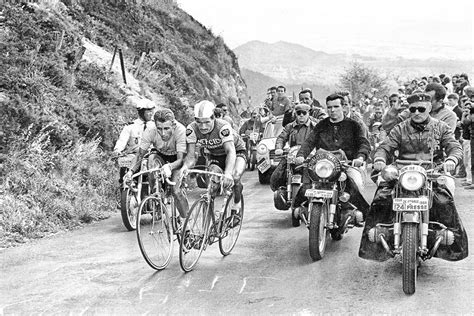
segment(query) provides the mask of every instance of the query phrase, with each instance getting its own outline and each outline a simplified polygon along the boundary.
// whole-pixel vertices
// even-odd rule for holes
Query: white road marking
[[[211,291],[213,289],[216,283],[220,277],[219,276],[215,276],[212,283],[211,287]]]

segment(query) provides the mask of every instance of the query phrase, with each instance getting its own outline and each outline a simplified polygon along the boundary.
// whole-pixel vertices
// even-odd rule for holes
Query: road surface
[[[305,227],[291,228],[289,212],[274,210],[272,202],[272,195],[268,186],[258,184],[256,172],[248,172],[244,179],[246,205],[244,223],[239,240],[231,255],[224,258],[220,255],[217,244],[212,245],[203,254],[195,270],[184,274],[179,267],[177,246],[170,266],[166,270],[158,272],[151,269],[142,258],[134,232],[127,232],[121,222],[120,215],[116,214],[107,220],[90,225],[83,229],[58,235],[15,248],[1,250],[0,314],[156,314],[170,313],[185,314],[294,314],[301,315],[327,313],[381,314],[404,313],[443,314],[470,314],[474,309],[474,261],[472,255],[461,262],[451,262],[435,259],[425,262],[420,270],[416,294],[407,297],[401,289],[401,265],[395,261],[380,263],[363,260],[357,256],[362,228],[352,229],[340,242],[330,242],[324,259],[313,263],[308,252],[308,232]],[[472,244],[474,237],[473,192],[461,189],[456,192],[456,202]],[[372,184],[364,194],[370,202],[375,188]]]

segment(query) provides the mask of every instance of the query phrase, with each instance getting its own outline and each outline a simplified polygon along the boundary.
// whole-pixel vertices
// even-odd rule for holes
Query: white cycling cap
[[[211,118],[211,116],[215,114],[214,113],[215,106],[212,102],[206,100],[202,101],[201,101],[194,106],[194,114],[195,118]]]

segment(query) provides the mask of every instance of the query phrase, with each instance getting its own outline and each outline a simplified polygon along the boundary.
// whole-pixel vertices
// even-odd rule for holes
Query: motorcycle
[[[451,246],[454,242],[454,233],[441,223],[430,220],[429,215],[433,200],[433,186],[435,182],[445,185],[450,193],[454,195],[454,180],[452,176],[442,173],[429,161],[416,161],[396,160],[395,165],[390,165],[384,168],[381,174],[382,181],[394,183],[392,194],[393,199],[391,211],[392,223],[378,223],[368,231],[369,242],[381,244],[390,257],[401,256],[402,268],[402,285],[404,293],[411,294],[415,293],[418,268],[420,263],[433,257],[441,245]]]
[[[247,162],[247,167],[252,171],[254,171],[257,163],[257,145],[261,137],[261,133],[260,133],[254,129],[249,135],[243,134],[241,135],[246,144],[248,161]]]
[[[360,172],[350,165],[345,154],[342,150],[332,151],[318,150],[314,156],[308,160],[307,165],[308,175],[311,181],[311,187],[305,191],[305,196],[308,200],[302,204],[307,203],[307,212],[303,211],[304,209],[300,207],[298,216],[305,224],[309,230],[309,250],[311,258],[315,261],[322,259],[324,256],[327,243],[329,236],[336,241],[341,240],[343,236],[350,228],[354,227],[354,223],[359,223],[363,221],[363,214],[354,205],[349,202],[350,194],[344,191],[348,180],[348,172]]]
[[[301,172],[295,172],[296,163],[295,165],[296,156],[301,146],[297,145],[290,148],[287,154],[286,161],[286,172],[287,180],[285,189],[282,187],[274,192],[275,208],[283,210],[287,210],[291,208],[292,212],[292,226],[296,227],[300,226],[300,220],[295,214],[295,209],[294,198],[298,192],[302,184],[302,176]]]

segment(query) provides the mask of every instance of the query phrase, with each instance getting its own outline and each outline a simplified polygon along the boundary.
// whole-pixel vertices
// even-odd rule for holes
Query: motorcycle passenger
[[[233,130],[228,122],[220,119],[215,119],[214,114],[215,105],[212,102],[204,100],[196,104],[194,108],[195,121],[189,124],[186,129],[187,156],[181,169],[181,173],[194,166],[196,161],[195,154],[195,150],[196,144],[200,144],[202,148],[206,148],[209,152],[210,170],[212,171],[212,165],[220,167],[224,172],[223,186],[228,189],[233,187],[234,191],[235,212],[240,209],[240,199],[243,187],[241,183],[241,179],[242,175],[245,170],[247,161],[247,153],[245,145],[241,137]]]
[[[116,143],[112,155],[117,156],[122,153],[127,154],[137,153],[141,139],[145,129],[150,128],[154,125],[152,121],[154,108],[155,108],[153,102],[143,100],[136,105],[138,118],[128,125],[124,127]],[[122,188],[123,177],[127,171],[125,167],[121,167],[119,173],[119,182]]]
[[[305,89],[300,91],[298,96],[299,98],[299,103],[303,103],[310,106],[309,115],[312,117],[318,122],[327,117],[327,114],[324,109],[320,106],[318,101],[313,98],[312,89]],[[284,114],[283,122],[283,126],[285,126],[289,123],[293,122],[296,118],[295,111],[289,111]]]
[[[235,125],[232,118],[230,117],[227,104],[221,103],[217,105],[215,109],[216,111],[221,112],[222,116],[221,119],[222,119],[226,121],[230,124],[233,129]]]
[[[275,155],[278,156],[282,155],[284,146],[288,142],[290,147],[300,145],[306,140],[317,123],[316,119],[310,116],[310,106],[304,103],[300,103],[295,106],[296,120],[286,125],[280,134],[277,138],[275,146]],[[272,191],[281,190],[281,196],[286,197],[287,195],[286,191],[287,177],[287,162],[286,158],[282,158],[270,178],[270,187]],[[278,202],[275,202],[275,206],[277,207]]]
[[[330,151],[336,151],[340,149],[344,151],[348,159],[353,161],[353,166],[357,168],[362,166],[364,162],[368,158],[370,150],[370,145],[361,124],[352,119],[345,116],[343,111],[344,97],[338,94],[331,94],[326,99],[327,110],[329,117],[318,123],[307,138],[303,143],[296,157],[296,164],[302,164],[313,149],[322,149]],[[359,171],[348,172],[347,184],[345,189],[350,195],[350,202],[360,211],[365,215],[368,209],[369,205],[361,194],[360,190],[362,186],[362,177]],[[295,205],[301,205],[306,201],[305,192],[311,185],[304,182],[295,199]],[[357,226],[362,226],[362,221],[354,224]]]
[[[455,139],[450,127],[445,123],[430,116],[432,107],[430,95],[425,93],[416,93],[407,98],[409,105],[410,118],[395,126],[386,139],[375,152],[374,169],[380,171],[386,166],[386,162],[398,151],[398,159],[405,160],[422,160],[429,161],[433,158],[434,163],[443,165],[445,172],[450,173],[462,159],[462,152],[461,145]],[[441,245],[438,249],[435,256],[446,260],[455,261],[465,258],[468,254],[468,243],[467,236],[454,204],[453,195],[444,184],[433,182],[433,203],[429,215],[430,221],[440,222],[454,232],[454,243],[450,246]],[[394,184],[382,181],[376,192],[367,217],[360,245],[359,256],[365,259],[383,261],[389,258],[382,246],[368,241],[368,231],[378,223],[392,223],[392,191]],[[442,159],[444,150],[446,158]]]
[[[152,145],[153,147],[152,153],[148,158],[148,168],[151,169],[160,165],[160,158],[165,163],[162,168],[166,177],[170,178],[176,184],[179,180],[179,170],[182,166],[186,151],[186,128],[176,120],[173,112],[170,109],[164,108],[157,111],[154,115],[154,125],[146,130],[143,135],[136,158],[136,164],[125,174],[124,181],[128,181],[140,168],[142,160]],[[181,217],[185,219],[188,206],[187,200],[182,193],[178,185],[175,185],[172,192],[176,205]],[[153,179],[150,175],[150,183],[153,183]]]

